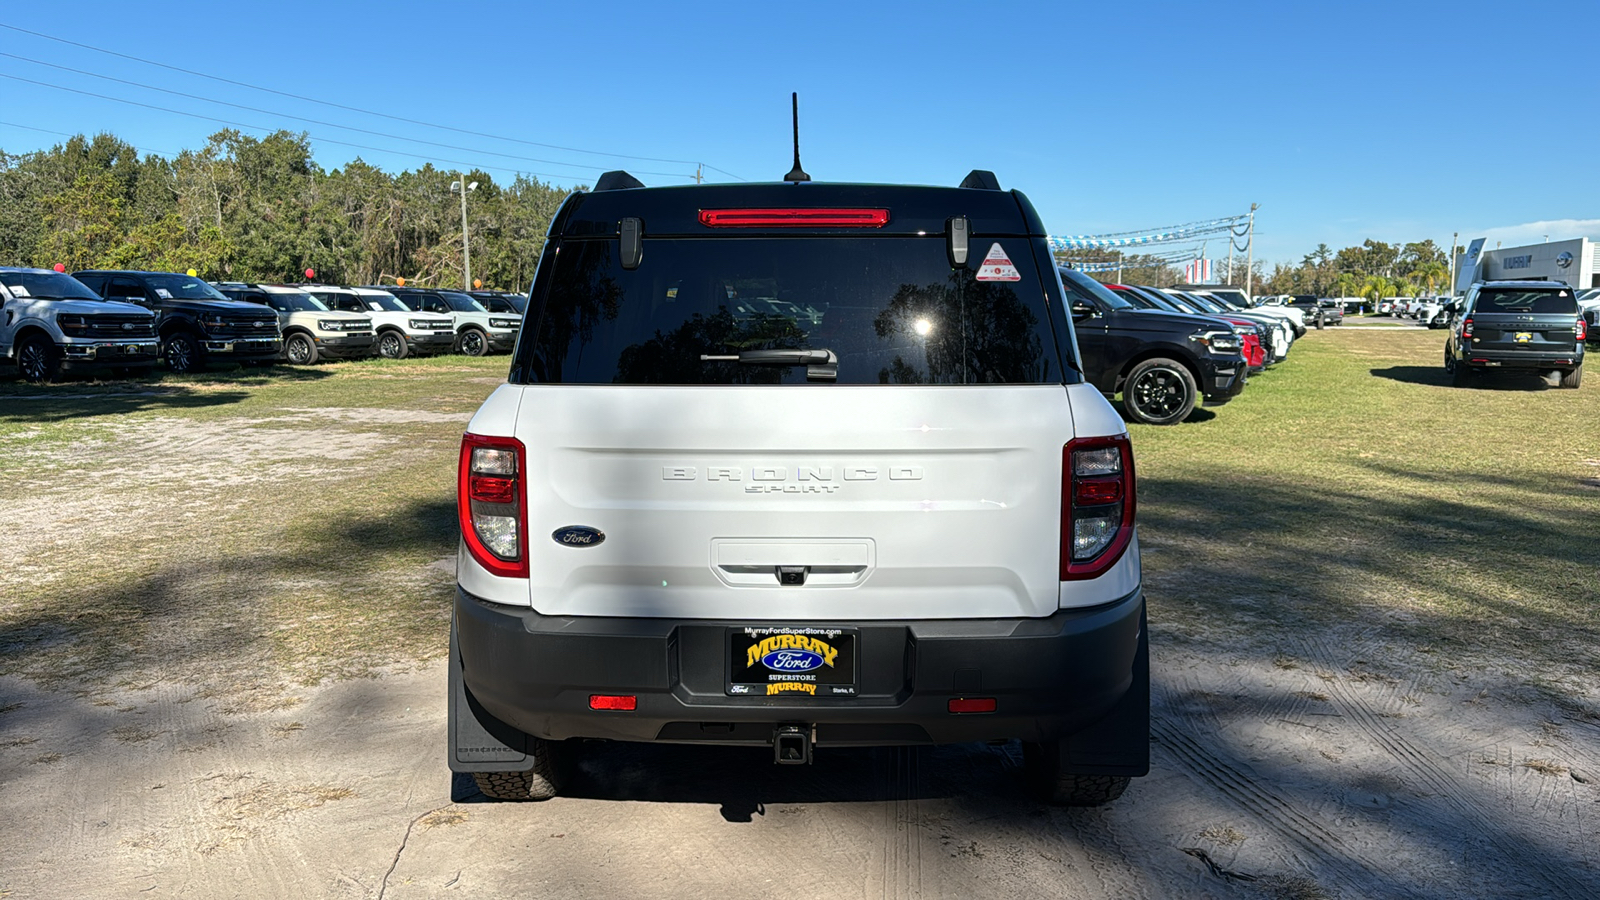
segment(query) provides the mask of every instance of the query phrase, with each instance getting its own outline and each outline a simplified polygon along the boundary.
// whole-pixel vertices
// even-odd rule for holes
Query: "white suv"
[[[309,285],[304,289],[334,310],[364,314],[372,320],[376,336],[376,355],[389,359],[402,359],[408,356],[450,352],[456,339],[452,317],[446,315],[412,311],[386,290]]]
[[[776,763],[808,763],[816,747],[1020,740],[1030,778],[1054,803],[1108,803],[1149,766],[1148,648],[1135,521],[1134,461],[1125,424],[1083,373],[1043,224],[1023,194],[1001,190],[990,172],[973,172],[960,188],[769,183],[648,189],[619,172],[563,203],[541,260],[509,377],[471,419],[459,456],[460,546],[450,654],[449,764],[494,799],[552,797],[583,738],[771,747]]]
[[[385,288],[410,309],[450,315],[455,323],[456,333],[455,350],[469,356],[480,357],[492,352],[502,352],[510,350],[514,344],[522,322],[522,316],[489,312],[476,298],[462,292],[436,289],[422,289],[406,287]]]
[[[325,358],[363,358],[372,355],[375,341],[372,320],[368,315],[332,310],[316,297],[297,287],[263,284],[221,283],[214,286],[231,299],[263,303],[278,312],[283,338],[283,358],[292,364],[309,365]]]

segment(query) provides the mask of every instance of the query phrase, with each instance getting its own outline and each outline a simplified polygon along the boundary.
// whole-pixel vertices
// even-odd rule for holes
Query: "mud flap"
[[[525,771],[533,767],[533,760],[528,752],[529,738],[523,733],[500,721],[482,709],[465,687],[455,627],[452,620],[449,651],[448,762],[451,771],[464,773]]]
[[[1104,717],[1089,727],[1061,740],[1061,772],[1069,774],[1099,774],[1137,777],[1147,775],[1149,770],[1150,716],[1150,689],[1147,614],[1141,609],[1138,646],[1133,664],[1133,678],[1127,693]]]

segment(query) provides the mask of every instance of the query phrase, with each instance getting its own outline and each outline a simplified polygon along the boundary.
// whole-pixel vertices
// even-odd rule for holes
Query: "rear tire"
[[[377,342],[378,355],[384,358],[397,360],[406,358],[409,353],[409,344],[405,337],[398,332],[390,330],[380,333]]]
[[[1444,358],[1444,367],[1451,380],[1452,387],[1464,387],[1469,385],[1471,372],[1470,368],[1455,360],[1452,353],[1446,348]]]
[[[1569,371],[1561,373],[1559,383],[1559,387],[1566,389],[1577,389],[1581,386],[1583,368],[1581,364]]]
[[[299,365],[309,365],[318,362],[318,353],[315,343],[309,335],[302,333],[296,333],[285,337],[284,342],[284,356],[289,363]]]
[[[1129,419],[1143,424],[1168,425],[1182,421],[1192,412],[1198,400],[1198,391],[1194,377],[1185,366],[1174,360],[1166,358],[1151,358],[1138,363],[1129,373],[1123,385],[1121,407]]]
[[[1130,784],[1131,778],[1127,776],[1062,773],[1061,768],[1061,742],[1034,743],[1023,742],[1025,772],[1040,798],[1053,805],[1092,807],[1104,805],[1118,799]]]
[[[471,773],[479,790],[488,798],[501,801],[541,801],[550,799],[558,795],[565,782],[557,742],[529,737],[529,750],[534,762],[534,767],[524,771]]]

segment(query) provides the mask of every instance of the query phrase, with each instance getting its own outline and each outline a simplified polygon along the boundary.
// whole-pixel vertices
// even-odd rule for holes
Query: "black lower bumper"
[[[334,338],[314,337],[319,355],[331,358],[348,358],[372,356],[376,342],[373,334],[365,334]]]
[[[1211,365],[1203,365],[1201,370],[1202,380],[1200,386],[1205,405],[1214,406],[1223,404],[1242,393],[1247,382],[1251,369],[1241,357],[1235,362],[1220,364],[1209,361]]]
[[[846,698],[782,694],[772,697],[728,694],[728,629],[752,623],[726,621],[555,617],[486,603],[458,589],[455,610],[455,645],[462,699],[478,722],[452,723],[452,732],[481,734],[478,724],[512,747],[519,733],[545,739],[585,738],[708,744],[769,744],[778,725],[806,725],[818,746],[880,746],[1014,739],[1043,742],[1064,739],[1108,717],[1135,685],[1147,684],[1147,658],[1141,654],[1143,596],[1140,590],[1115,603],[1084,610],[1067,610],[1045,618],[827,623],[858,630],[859,695]],[[635,696],[638,706],[632,711],[592,710],[589,697],[595,694]],[[451,765],[459,771],[480,771],[486,758],[453,741]],[[951,713],[951,699],[994,698],[993,713]],[[1142,693],[1130,721],[1147,722],[1148,700]]]
[[[1543,370],[1553,369],[1570,370],[1583,363],[1584,349],[1582,343],[1572,348],[1554,352],[1534,351],[1503,351],[1467,349],[1458,363],[1475,369],[1490,370],[1500,369]]]
[[[406,335],[410,349],[414,352],[423,353],[446,353],[453,349],[456,339],[454,332],[446,331],[444,332],[419,332]]]
[[[492,333],[488,335],[488,345],[491,350],[496,352],[509,351],[515,346],[517,336],[516,331],[508,334],[502,333]]]

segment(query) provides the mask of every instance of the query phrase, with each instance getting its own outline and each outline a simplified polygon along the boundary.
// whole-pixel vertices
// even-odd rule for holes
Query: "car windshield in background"
[[[443,298],[451,310],[458,312],[489,312],[486,308],[473,297],[459,292],[439,291],[438,295]]]
[[[1575,314],[1579,313],[1577,302],[1570,290],[1551,290],[1499,289],[1489,288],[1480,291],[1477,303],[1477,311],[1488,313]]]
[[[1232,290],[1210,290],[1209,294],[1226,305],[1236,309],[1243,309],[1251,305],[1242,291]]]
[[[160,297],[169,299],[228,300],[226,296],[200,279],[181,275],[157,273],[143,276],[149,287]]]
[[[57,273],[0,272],[0,279],[14,296],[53,299],[73,299],[102,300],[100,296],[74,277]]]
[[[1061,273],[1063,281],[1087,293],[1091,294],[1110,309],[1127,309],[1134,308],[1134,304],[1107,288],[1100,282],[1090,276],[1074,270],[1066,270]]]
[[[371,294],[358,295],[369,310],[377,311],[413,312],[413,311],[394,296],[389,294],[376,295]]]
[[[295,293],[270,293],[266,294],[268,305],[277,310],[292,312],[324,312],[329,311],[328,307],[321,301],[307,293],[297,292]]]
[[[837,360],[837,376],[820,379],[841,384],[1058,384],[1063,377],[1041,285],[1032,264],[1018,265],[1019,281],[977,281],[982,252],[976,249],[965,268],[951,269],[943,240],[853,237],[848,239],[690,239],[650,241],[640,267],[626,270],[617,262],[615,241],[572,241],[560,253],[543,309],[534,311],[540,330],[527,347],[529,377],[537,381],[594,384],[807,384],[809,368],[829,350]],[[1017,261],[1032,260],[1027,238],[993,240]],[[757,355],[758,351],[820,351],[801,363]]]

